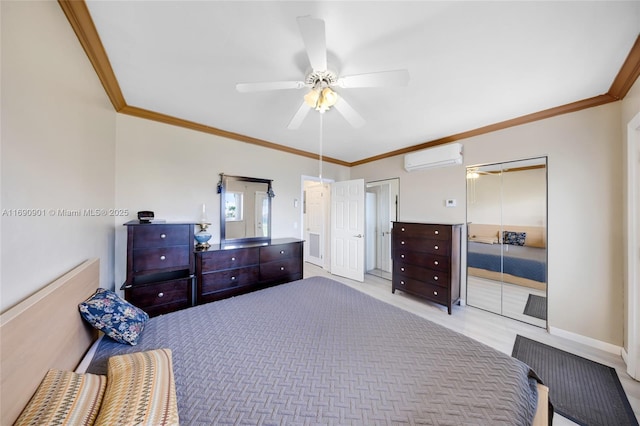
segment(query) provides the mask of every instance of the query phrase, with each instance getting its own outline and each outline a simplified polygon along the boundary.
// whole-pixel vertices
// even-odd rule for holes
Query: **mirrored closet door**
[[[546,157],[532,159],[467,167],[467,268],[467,304],[541,327],[546,327],[547,321],[547,184]]]

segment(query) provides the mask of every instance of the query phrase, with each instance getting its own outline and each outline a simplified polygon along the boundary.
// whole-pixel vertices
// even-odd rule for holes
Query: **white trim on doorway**
[[[640,275],[639,271],[640,247],[640,226],[638,217],[640,212],[640,112],[627,124],[626,156],[627,160],[626,209],[626,278],[626,290],[627,314],[625,343],[627,348],[621,352],[627,365],[627,373],[636,380],[640,380]]]

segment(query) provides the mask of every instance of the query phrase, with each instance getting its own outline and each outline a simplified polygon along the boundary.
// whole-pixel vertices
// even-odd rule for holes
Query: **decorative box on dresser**
[[[446,306],[450,315],[452,311],[452,305],[458,302],[460,297],[460,263],[462,224],[442,224],[394,222],[392,230],[392,257],[393,261],[392,284],[392,291],[401,290],[421,298],[441,304]]]
[[[150,316],[154,316],[193,306],[194,248],[194,223],[172,223],[160,222],[144,223],[134,220],[124,224],[127,228],[127,271],[126,280],[121,288],[125,293],[125,299],[147,312]]]
[[[302,240],[290,238],[274,239],[267,242],[241,243],[226,245],[213,245],[205,250],[199,250],[195,252],[196,283],[196,292],[195,303],[200,304],[214,301],[275,285],[301,279],[303,271],[303,257]]]

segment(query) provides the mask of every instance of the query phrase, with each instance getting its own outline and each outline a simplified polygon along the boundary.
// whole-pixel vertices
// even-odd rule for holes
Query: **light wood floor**
[[[467,295],[466,300],[467,304],[487,311],[499,314],[501,311],[504,316],[511,318],[544,328],[546,328],[546,320],[523,314],[530,294],[539,296],[546,297],[546,292],[544,291],[522,286],[490,280],[469,275],[467,278]]]
[[[640,420],[640,382],[634,380],[626,374],[626,368],[621,356],[606,352],[550,334],[544,329],[469,306],[454,306],[452,315],[448,315],[445,307],[422,300],[402,292],[391,293],[391,281],[379,277],[367,274],[363,283],[334,275],[315,265],[304,263],[304,277],[317,276],[325,276],[341,282],[381,300],[473,338],[507,354],[511,355],[515,339],[518,334],[615,368],[635,414]],[[554,418],[554,425],[571,425],[575,423],[556,414]]]

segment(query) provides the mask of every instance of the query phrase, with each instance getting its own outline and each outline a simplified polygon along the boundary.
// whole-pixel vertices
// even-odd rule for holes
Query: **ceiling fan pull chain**
[[[322,113],[318,115],[320,116],[320,118],[319,145],[319,173],[320,183],[322,183],[322,163],[323,155],[322,157],[323,147],[323,118],[324,114]]]

